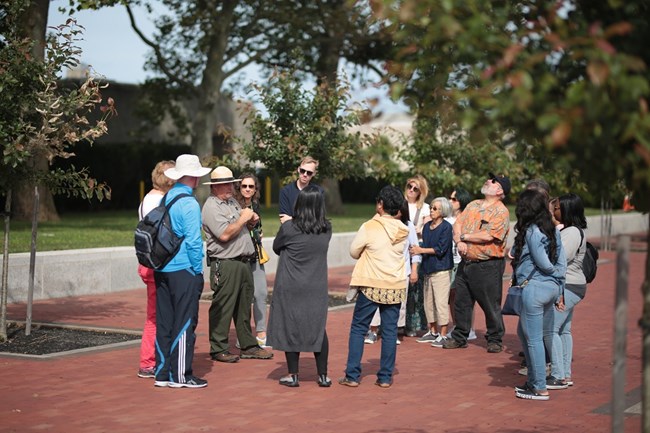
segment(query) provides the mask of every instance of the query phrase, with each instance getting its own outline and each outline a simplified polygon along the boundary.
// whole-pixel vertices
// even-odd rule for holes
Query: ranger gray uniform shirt
[[[202,218],[203,228],[206,234],[207,257],[224,259],[242,256],[249,256],[255,254],[255,248],[250,235],[248,229],[245,225],[240,232],[229,241],[224,243],[218,239],[228,226],[239,219],[241,212],[241,207],[234,198],[230,198],[224,201],[212,195],[206,201],[202,210]]]

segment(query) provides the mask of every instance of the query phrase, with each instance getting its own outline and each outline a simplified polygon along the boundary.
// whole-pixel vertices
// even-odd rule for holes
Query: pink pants
[[[142,336],[140,358],[140,368],[155,368],[155,350],[156,328],[156,287],[154,277],[154,270],[143,266],[139,264],[138,272],[143,281],[146,284],[147,296],[146,321],[145,322]]]

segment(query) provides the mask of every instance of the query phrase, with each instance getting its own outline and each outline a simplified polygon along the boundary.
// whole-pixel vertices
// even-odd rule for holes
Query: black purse
[[[515,285],[511,285],[508,290],[505,300],[502,307],[501,312],[504,315],[514,315],[519,316],[521,312],[523,303],[522,297],[524,288],[532,277],[536,271],[536,269],[534,269],[525,280],[520,284]]]

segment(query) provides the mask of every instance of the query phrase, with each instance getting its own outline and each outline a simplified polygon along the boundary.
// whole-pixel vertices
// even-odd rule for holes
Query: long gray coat
[[[332,233],[312,234],[304,234],[295,227],[291,220],[282,224],[273,244],[273,250],[279,257],[269,317],[267,344],[277,350],[288,352],[320,352],[326,325],[328,305],[327,254]]]

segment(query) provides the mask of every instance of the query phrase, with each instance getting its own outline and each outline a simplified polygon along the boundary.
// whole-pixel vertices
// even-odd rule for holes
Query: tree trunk
[[[643,301],[643,311],[641,320],[639,322],[642,332],[642,363],[643,367],[642,376],[642,433],[650,433],[650,254],[646,253],[645,279],[642,286]],[[649,228],[646,240],[648,245],[650,245],[650,230]]]
[[[319,47],[319,57],[316,65],[317,80],[319,84],[328,90],[335,88],[338,77],[338,68],[343,39],[340,35],[334,34],[329,34],[323,40]],[[339,184],[338,180],[331,178],[323,178],[322,185],[326,191],[326,204],[328,213],[334,215],[340,215],[344,214],[344,207],[341,196]],[[329,32],[337,32],[339,27],[338,23],[330,23],[327,27]],[[344,7],[343,3],[339,6]]]
[[[22,32],[23,36],[32,39],[35,43],[32,49],[32,55],[37,59],[44,61],[45,40],[50,0],[32,0],[21,22]],[[14,219],[23,220],[31,220],[33,213],[33,198],[34,184],[23,184],[15,191],[13,214]],[[55,207],[53,198],[49,189],[43,186],[39,186],[39,191],[41,198],[41,203],[39,215],[39,221],[57,221],[59,217]],[[37,156],[34,165],[35,170],[46,171],[50,168],[47,161],[43,156]]]
[[[2,280],[0,286],[0,342],[5,342],[7,339],[7,309],[8,287],[8,266],[9,244],[10,220],[10,213],[12,198],[12,191],[11,189],[6,192],[6,196],[4,216],[4,233],[3,252],[2,275]]]
[[[336,179],[330,178],[324,178],[322,181],[322,185],[326,192],[325,196],[327,213],[331,215],[343,215],[345,211],[341,196],[339,183]]]

